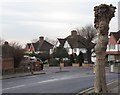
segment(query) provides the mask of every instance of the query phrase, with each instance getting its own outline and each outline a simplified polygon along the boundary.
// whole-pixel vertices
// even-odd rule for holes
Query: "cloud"
[[[33,39],[38,38],[39,35],[43,35],[47,37],[52,39],[56,39],[58,37],[64,37],[70,34],[70,31],[78,27],[83,27],[88,24],[91,23],[93,24],[94,22],[94,10],[93,12],[94,6],[101,4],[101,2],[99,2],[104,0],[97,1],[92,2],[88,2],[88,0],[0,0],[2,12],[1,10],[0,15],[1,20],[0,22],[0,26],[2,26],[2,30],[4,39],[12,40],[12,39],[16,40],[15,39],[25,43],[27,43],[27,41],[31,41]],[[111,29],[115,31],[117,25],[113,24],[117,22],[116,16],[115,19],[112,20],[110,28],[111,26],[112,28]],[[117,3],[110,0],[108,1],[110,2],[114,2],[112,3],[115,4]],[[105,0],[103,1],[105,2],[109,0],[107,0]],[[21,37],[22,39],[24,41],[21,41]]]

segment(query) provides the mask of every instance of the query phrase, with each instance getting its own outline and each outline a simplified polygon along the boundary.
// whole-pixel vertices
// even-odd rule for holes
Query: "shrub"
[[[49,65],[50,66],[59,66],[59,60],[57,60],[53,58],[51,60],[50,58]]]

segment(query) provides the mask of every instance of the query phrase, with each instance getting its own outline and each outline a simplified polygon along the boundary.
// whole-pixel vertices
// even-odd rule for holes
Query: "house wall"
[[[116,41],[113,35],[111,35],[107,46],[107,50],[105,51],[110,52],[110,51],[114,52],[119,50],[119,46]],[[116,48],[110,48],[111,46],[112,45]]]
[[[31,44],[30,49],[31,52],[35,51],[34,48],[33,44]]]
[[[29,52],[30,50],[28,45],[26,45],[26,47],[25,52]]]
[[[67,50],[69,55],[73,53],[72,49],[70,48]]]
[[[74,48],[73,51],[74,54],[75,52],[78,56],[81,50],[82,53],[86,53],[88,51],[84,48]]]
[[[111,60],[120,60],[120,44],[117,44],[117,43],[113,35],[111,35],[109,41],[109,45],[108,43],[106,53],[108,54],[108,58],[109,62]],[[110,45],[113,45],[114,47],[115,48],[110,48]]]
[[[116,44],[116,41],[113,35],[111,35],[109,40],[109,44]]]

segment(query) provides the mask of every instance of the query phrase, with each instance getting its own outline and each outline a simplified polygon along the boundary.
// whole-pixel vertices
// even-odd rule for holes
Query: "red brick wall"
[[[113,35],[111,35],[109,41],[110,44],[116,44],[116,41]]]
[[[14,69],[14,59],[12,58],[2,58],[2,70],[10,70]]]

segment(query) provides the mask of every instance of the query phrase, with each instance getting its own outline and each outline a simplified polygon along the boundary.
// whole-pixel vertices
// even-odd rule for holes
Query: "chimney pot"
[[[8,45],[8,42],[6,41],[5,40],[4,44]]]
[[[42,36],[40,36],[39,39],[39,41],[44,41],[44,37]]]
[[[77,35],[77,31],[76,30],[72,30],[71,33],[72,36],[76,36]]]

